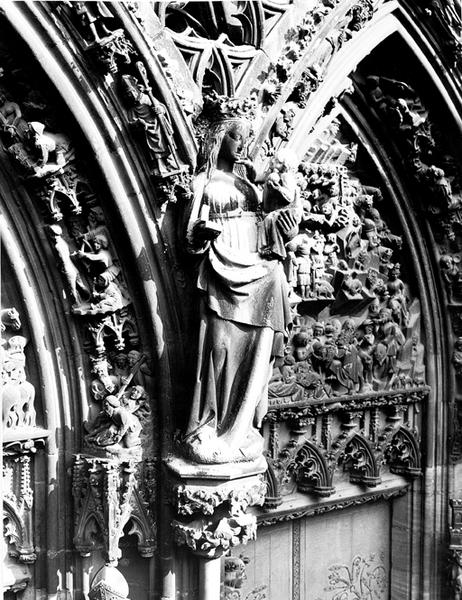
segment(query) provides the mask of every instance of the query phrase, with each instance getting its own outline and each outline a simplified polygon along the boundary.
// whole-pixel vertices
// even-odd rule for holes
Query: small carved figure
[[[96,401],[100,401],[107,395],[114,392],[119,383],[119,378],[109,373],[113,369],[106,358],[97,358],[92,361],[92,372],[96,375],[97,379],[94,379],[91,384],[92,395]]]
[[[249,561],[249,559],[232,556],[226,556],[224,560],[224,570],[225,574],[224,581],[224,588],[225,600],[231,600],[234,598],[238,600],[238,596],[232,595],[238,593],[236,590],[240,590],[242,588],[244,580],[247,578],[246,573],[246,565]]]
[[[109,242],[107,236],[102,233],[95,233],[92,232],[83,238],[82,248],[71,255],[81,260],[87,267],[90,277],[93,278],[101,274],[107,275],[109,280],[114,280],[117,276],[120,269],[114,265],[112,255],[109,249]],[[82,250],[85,246],[89,250]]]
[[[69,246],[62,236],[62,228],[58,225],[51,225],[48,229],[61,264],[61,268],[69,287],[73,303],[78,305],[85,301],[89,300],[90,296],[90,292],[87,286],[83,280],[80,272],[72,260],[72,255],[70,251]]]
[[[384,389],[390,377],[390,367],[387,352],[387,348],[384,343],[378,342],[373,351],[373,364],[372,368],[373,380],[373,389],[377,390]]]
[[[462,337],[458,337],[455,342],[453,354],[452,359],[453,364],[457,375],[462,375]]]
[[[118,286],[114,282],[111,275],[107,273],[103,273],[94,278],[94,282],[90,306],[92,310],[104,313],[109,312],[113,312],[123,307],[123,296]]]
[[[301,331],[293,335],[292,342],[294,349],[294,358],[296,362],[302,361],[307,359],[309,355],[308,342],[309,344],[309,334],[305,331]]]
[[[294,368],[295,362],[294,358],[290,355],[286,357],[282,366],[273,368],[273,372],[268,385],[268,398],[283,398],[292,397],[292,401],[296,399],[301,400],[303,396],[303,390],[298,383]]]
[[[293,122],[295,115],[293,104],[289,103],[283,107],[275,122],[270,134],[272,149],[278,145],[283,141],[288,140],[293,128]]]
[[[69,138],[62,134],[54,134],[49,132],[45,132],[45,126],[39,122],[30,122],[27,137],[31,144],[33,150],[38,157],[34,168],[35,176],[42,177],[59,171],[73,158],[74,152]]]
[[[1,390],[2,416],[3,427],[7,429],[23,427],[34,427],[36,424],[36,413],[34,404],[35,396],[35,388],[27,379],[25,370],[26,362],[26,358],[24,350],[27,343],[27,338],[16,334],[9,339],[2,353],[1,375],[3,384]]]
[[[399,354],[405,342],[405,337],[398,324],[393,321],[392,313],[390,309],[386,308],[382,308],[380,311],[381,323],[379,327],[379,331],[382,343],[386,344],[389,369],[390,373],[397,373],[397,362]]]
[[[371,268],[367,270],[366,284],[366,288],[371,294],[376,295],[382,295],[385,291],[385,285],[383,279],[379,277],[378,273],[375,269]]]
[[[442,277],[446,285],[449,301],[452,302],[455,295],[460,296],[461,292],[462,276],[459,266],[460,261],[460,257],[456,255],[453,256],[446,254],[440,257],[440,264]]]
[[[6,95],[0,91],[0,126],[2,131],[6,136],[9,143],[7,145],[20,140],[24,137],[28,128],[27,122],[23,119],[21,110],[18,104],[7,99]]]
[[[21,322],[19,314],[16,308],[10,307],[11,308],[0,309],[0,332],[4,332],[8,328],[15,330],[19,330],[21,326]]]
[[[309,396],[318,398],[326,394],[326,390],[324,389],[322,376],[318,373],[314,371],[313,367],[310,361],[307,360],[296,363],[295,370],[296,380],[299,386],[307,390]]]
[[[122,79],[126,95],[130,104],[128,111],[128,119],[130,123],[140,126],[143,132],[144,140],[153,174],[157,176],[165,176],[178,171],[179,167],[176,157],[176,146],[168,112],[164,104],[155,98],[149,87],[141,85],[136,77],[129,75],[123,75]]]
[[[342,289],[348,299],[361,299],[362,297],[361,293],[363,286],[361,282],[358,278],[358,273],[355,271],[351,271],[347,276],[342,283]]]
[[[400,263],[395,264],[390,266],[388,274],[389,279],[386,285],[386,287],[390,300],[390,307],[395,314],[397,313],[397,321],[401,324],[406,324],[409,318],[409,312],[407,306],[407,299],[406,290],[403,281],[399,278],[400,272]],[[396,307],[396,302],[401,307],[400,314]]]
[[[120,379],[128,377],[129,373],[129,368],[128,358],[127,354],[122,352],[115,355],[112,361],[114,371],[114,375],[120,378]]]
[[[69,2],[68,0],[67,4],[74,8],[81,25],[86,38],[89,43],[102,43],[108,38],[114,36],[115,32],[107,26],[114,18],[108,7],[106,6],[106,2],[98,1],[91,2],[81,1]]]
[[[377,249],[377,253],[379,258],[379,269],[380,273],[388,273],[388,272],[392,265],[391,260],[392,254],[393,256],[393,251],[389,248],[381,246]]]
[[[311,263],[311,286],[312,294],[317,298],[333,298],[334,289],[326,279],[324,255],[325,237],[317,231],[313,235],[311,242],[311,251],[310,255]]]
[[[424,382],[425,369],[424,360],[424,348],[423,344],[419,342],[419,337],[417,333],[413,333],[411,338],[406,341],[403,347],[400,360],[398,362],[398,368],[399,372],[405,374],[411,384],[419,384]]]
[[[285,245],[288,239],[283,236],[279,223],[282,215],[290,216],[294,227],[300,223],[302,213],[295,173],[297,162],[296,155],[286,150],[280,150],[270,162],[270,172],[266,177],[263,192],[263,209],[267,214],[259,230],[260,246],[259,252],[263,256],[269,256],[273,254],[276,258],[283,259],[287,256]]]
[[[296,269],[296,288],[299,292],[302,298],[307,298],[312,296],[311,289],[312,291],[311,278],[311,257],[310,259],[311,248],[310,244],[302,241],[298,246],[294,261]]]
[[[330,266],[335,268],[338,264],[338,253],[340,252],[340,248],[337,242],[337,235],[334,233],[328,233],[326,237],[326,242],[324,248],[324,253],[326,256],[326,265]]]
[[[425,187],[429,191],[430,213],[439,213],[451,209],[455,209],[459,208],[462,202],[460,195],[453,194],[452,186],[449,180],[446,176],[445,171],[435,165],[428,165],[423,163],[420,159],[416,158],[413,162],[416,177]]]
[[[128,449],[140,446],[140,434],[142,427],[139,420],[130,409],[123,406],[119,398],[114,395],[107,395],[103,402],[103,409],[97,418],[90,432],[85,438],[86,443],[90,446],[104,447],[117,446]]]

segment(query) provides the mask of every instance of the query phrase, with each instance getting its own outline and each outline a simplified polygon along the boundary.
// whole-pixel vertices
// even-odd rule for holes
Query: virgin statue
[[[247,178],[234,173],[236,164],[246,162],[246,145],[250,131],[250,122],[222,104],[220,113],[209,127],[204,145],[205,165],[194,180],[192,201],[187,224],[187,245],[190,252],[203,255],[197,282],[201,297],[198,360],[189,423],[184,439],[185,449],[189,458],[200,463],[223,463],[254,460],[262,455],[263,439],[259,431],[267,409],[268,382],[271,376],[275,357],[283,357],[285,338],[290,321],[288,286],[281,261],[258,253],[258,230],[263,220],[257,190]],[[286,216],[281,218],[280,229],[288,239],[296,233],[296,224]]]

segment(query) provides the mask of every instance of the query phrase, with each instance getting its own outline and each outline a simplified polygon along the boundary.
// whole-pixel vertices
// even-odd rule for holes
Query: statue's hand
[[[193,226],[193,230],[192,235],[193,239],[198,245],[202,245],[217,238],[221,232],[221,228],[216,224],[210,221],[198,220]]]
[[[284,236],[289,240],[293,238],[297,235],[299,230],[298,225],[298,221],[295,215],[288,212],[281,212],[279,216],[277,221],[277,225]]]
[[[242,158],[237,161],[237,164],[241,164],[245,166],[247,171],[247,175],[248,179],[252,182],[255,182],[256,176],[256,170],[252,162],[249,158]]]

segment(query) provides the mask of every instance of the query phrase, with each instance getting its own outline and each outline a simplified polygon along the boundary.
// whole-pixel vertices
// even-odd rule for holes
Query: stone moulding
[[[408,492],[408,485],[404,486],[384,491],[371,493],[340,500],[339,499],[323,504],[318,504],[290,512],[282,512],[272,515],[261,513],[257,516],[257,520],[258,526],[270,526],[279,523],[298,519],[304,517],[314,516],[324,514],[328,512],[341,510],[356,506],[360,506],[370,502],[386,501],[395,498],[403,496]]]
[[[386,406],[404,404],[414,404],[423,401],[428,395],[430,391],[430,387],[426,385],[421,385],[411,389],[407,388],[354,394],[342,396],[336,396],[320,401],[309,401],[305,399],[302,401],[291,402],[290,399],[281,399],[277,398],[269,400],[269,411],[266,418],[268,421],[268,415],[276,413],[278,420],[283,421],[294,418],[298,412],[303,411],[303,416],[310,417],[328,413],[332,413],[344,410],[358,410],[375,406],[379,407]],[[284,400],[284,402],[279,402],[279,400]]]

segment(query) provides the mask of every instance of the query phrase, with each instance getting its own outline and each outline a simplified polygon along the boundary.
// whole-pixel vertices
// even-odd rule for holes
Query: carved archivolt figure
[[[37,154],[37,162],[35,168],[35,175],[39,177],[60,171],[74,155],[70,140],[64,134],[54,134],[49,132],[45,132],[45,126],[39,122],[30,122],[27,134],[34,152]]]
[[[149,90],[141,86],[136,77],[125,74],[122,78],[126,96],[130,104],[128,111],[128,118],[129,122],[142,128],[154,175],[164,176],[179,168],[175,158],[176,148],[173,135],[173,131],[166,106],[156,99]]]
[[[119,398],[114,395],[108,395],[104,400],[103,405],[103,409],[97,418],[91,431],[85,438],[88,445],[105,448],[117,445],[121,448],[131,449],[141,445],[140,434],[142,427],[139,420],[130,408],[124,406]]]
[[[235,174],[232,169],[244,155],[251,124],[245,119],[223,111],[209,129],[205,145],[206,168],[195,178],[193,189],[194,194],[187,231],[187,244],[190,252],[204,255],[200,268],[197,285],[202,294],[200,332],[197,369],[191,412],[185,442],[189,457],[202,463],[223,463],[233,461],[250,461],[262,455],[263,439],[258,430],[267,409],[267,390],[275,356],[284,356],[284,339],[289,323],[288,286],[281,262],[263,258],[258,252],[258,228],[260,221],[257,192],[251,183]],[[287,226],[285,220],[281,225],[283,233]]]
[[[8,135],[10,142],[18,139],[22,139],[26,133],[28,128],[28,124],[22,117],[22,112],[17,102],[9,101],[4,93],[0,91],[0,127],[3,133]]]
[[[36,423],[36,414],[34,405],[35,395],[35,388],[26,378],[25,368],[26,364],[26,357],[24,351],[27,341],[25,337],[18,335],[10,337],[7,343],[2,339],[3,345],[1,356],[1,374],[2,384],[0,395],[2,406],[3,425],[4,429],[9,429],[23,427],[34,427]]]

